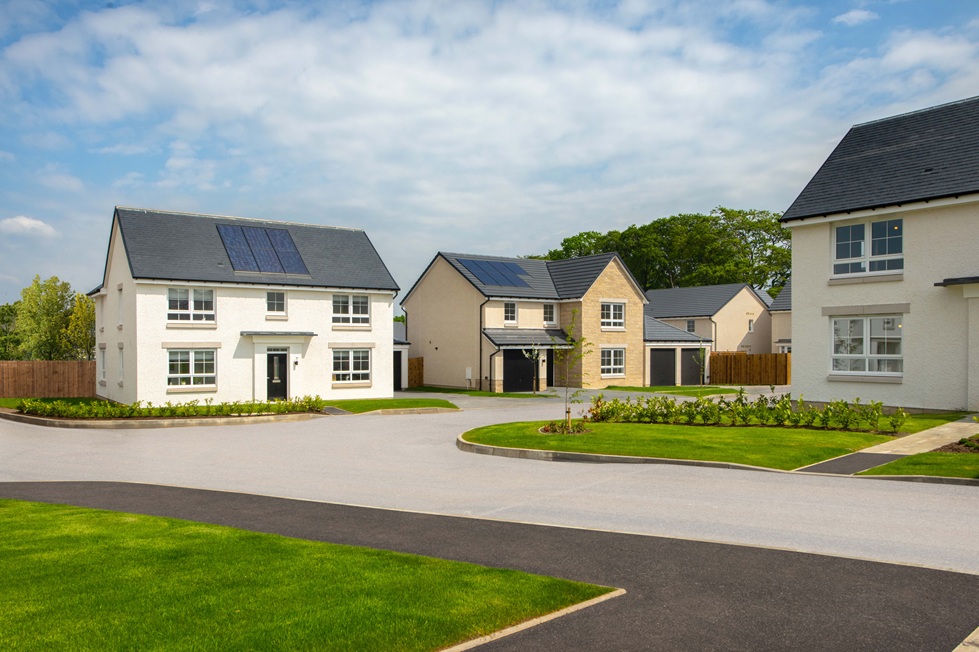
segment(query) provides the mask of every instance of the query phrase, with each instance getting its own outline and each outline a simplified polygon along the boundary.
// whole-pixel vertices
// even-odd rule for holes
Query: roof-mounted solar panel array
[[[457,259],[463,266],[484,285],[503,287],[531,287],[520,277],[529,275],[520,265],[510,262],[467,259]]]
[[[235,272],[254,272],[280,274],[296,274],[309,275],[308,270],[288,231],[284,229],[253,227],[219,224],[217,229],[233,266]]]

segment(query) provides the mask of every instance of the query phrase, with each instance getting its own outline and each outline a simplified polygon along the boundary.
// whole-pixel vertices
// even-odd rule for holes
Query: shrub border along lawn
[[[0,613],[0,647],[7,649],[35,646],[65,649],[152,649],[193,647],[200,650],[239,648],[308,649],[326,644],[339,649],[433,650],[458,643],[615,592],[608,587],[415,555],[297,539],[175,519],[13,500],[0,500],[0,576],[4,576],[5,608]]]

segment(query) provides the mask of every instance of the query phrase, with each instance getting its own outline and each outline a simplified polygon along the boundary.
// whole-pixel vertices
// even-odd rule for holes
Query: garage
[[[676,350],[672,348],[667,348],[663,349],[650,349],[649,354],[650,375],[649,380],[649,385],[654,387],[661,386],[674,386],[676,383]]]
[[[503,353],[503,392],[528,392],[534,390],[534,362],[526,357],[522,350],[506,349]]]
[[[681,350],[681,385],[701,385],[700,351],[702,350],[698,348],[685,348]]]

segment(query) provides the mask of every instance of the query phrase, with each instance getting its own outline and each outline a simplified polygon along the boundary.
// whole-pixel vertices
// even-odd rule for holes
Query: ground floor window
[[[903,373],[903,317],[899,315],[891,316],[841,317],[832,319],[833,348],[832,353],[832,372],[855,372],[875,374],[896,374]]]
[[[345,382],[370,381],[370,349],[335,349],[333,353],[333,372],[332,377],[334,382]]]
[[[216,384],[216,349],[194,349],[192,350],[168,350],[168,368],[167,385],[172,386],[207,386]]]
[[[601,375],[624,375],[625,371],[625,349],[601,349]]]

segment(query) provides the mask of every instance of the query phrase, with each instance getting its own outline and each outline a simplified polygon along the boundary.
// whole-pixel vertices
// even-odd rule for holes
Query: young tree
[[[96,339],[95,332],[95,313],[94,300],[90,297],[81,293],[76,293],[74,299],[67,326],[62,335],[65,342],[65,348],[71,359],[94,360]]]
[[[580,365],[585,357],[591,353],[591,343],[584,337],[575,337],[577,326],[578,309],[572,309],[571,318],[566,329],[566,336],[562,346],[554,349],[554,363],[561,371],[563,375],[565,414],[565,423],[567,432],[571,433],[571,403],[576,402],[583,390],[579,388],[572,393],[570,387],[570,379],[573,370]],[[559,340],[554,339],[553,344],[559,344]]]
[[[68,328],[73,302],[73,295],[69,284],[54,276],[42,282],[37,274],[31,285],[22,290],[20,304],[17,310],[15,332],[20,339],[19,351],[24,359],[50,360],[71,359],[71,354],[64,333]]]
[[[533,343],[530,349],[525,349],[521,351],[525,358],[532,361],[534,365],[533,393],[535,396],[540,387],[540,361],[542,357],[543,351],[537,343]]]
[[[0,360],[11,360],[18,359],[19,355],[19,348],[20,340],[15,331],[16,316],[19,305],[19,300],[12,303],[0,305]]]

